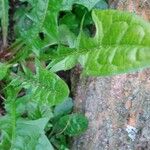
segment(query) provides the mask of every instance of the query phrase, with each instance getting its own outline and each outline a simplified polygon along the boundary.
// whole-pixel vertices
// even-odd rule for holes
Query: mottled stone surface
[[[145,70],[135,73],[119,75],[111,77],[107,77],[103,78],[100,77],[96,78],[89,78],[79,77],[80,72],[76,69],[73,73],[72,80],[73,86],[73,90],[75,101],[75,111],[79,111],[83,113],[88,117],[89,121],[89,127],[86,133],[81,136],[74,139],[73,142],[72,150],[150,150],[150,69]],[[150,9],[149,0],[145,1],[135,0],[122,0],[116,1],[114,0],[110,2],[110,8],[117,8],[123,10],[128,10],[136,12],[141,15],[145,16],[145,19],[149,19],[150,15],[149,11]]]
[[[134,12],[139,15],[143,16],[146,20],[150,20],[150,0],[109,0],[110,8],[114,8],[112,9],[118,8],[116,9],[132,12]]]

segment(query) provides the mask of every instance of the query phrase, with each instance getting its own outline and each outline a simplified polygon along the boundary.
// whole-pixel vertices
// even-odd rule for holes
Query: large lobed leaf
[[[89,75],[108,75],[122,73],[131,71],[150,66],[150,24],[145,21],[141,18],[133,14],[111,10],[102,11],[94,10],[92,16],[93,14],[93,19],[96,25],[96,34],[94,38],[83,38],[80,45],[82,49],[86,49],[90,51],[87,54],[87,59],[85,62],[85,73]]]
[[[150,24],[134,14],[113,10],[106,10],[102,11],[98,10],[94,10],[92,14],[93,20],[95,24],[96,28],[96,32],[94,37],[90,37],[84,33],[85,32],[80,33],[80,37],[78,50],[70,49],[63,54],[59,48],[58,52],[51,58],[56,60],[61,58],[61,63],[62,61],[64,65],[68,63],[66,58],[71,58],[72,56],[77,57],[79,62],[81,63],[84,68],[84,74],[89,75],[101,76],[106,75],[110,75],[127,72],[150,66]],[[64,47],[60,49],[62,49],[69,49]],[[69,67],[66,65],[66,69]],[[63,61],[66,60],[66,62]]]
[[[36,75],[33,75],[29,70],[26,75],[26,76],[22,74],[16,77],[15,75],[15,79],[10,83],[13,85],[14,85],[18,86],[19,84],[26,89],[27,89],[27,93],[30,97],[30,99],[40,103],[43,104],[48,104],[49,106],[53,106],[58,104],[64,101],[68,97],[69,93],[69,89],[66,83],[58,76],[54,73],[47,70],[41,67],[37,67]]]

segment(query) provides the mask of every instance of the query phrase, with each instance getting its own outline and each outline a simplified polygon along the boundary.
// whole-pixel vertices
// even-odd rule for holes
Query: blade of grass
[[[3,48],[6,48],[7,46],[7,42],[8,28],[8,19],[9,21],[8,16],[8,11],[9,7],[8,4],[9,6],[8,0],[1,0],[2,2],[1,1],[2,7],[2,17],[1,22],[2,28],[3,42]]]

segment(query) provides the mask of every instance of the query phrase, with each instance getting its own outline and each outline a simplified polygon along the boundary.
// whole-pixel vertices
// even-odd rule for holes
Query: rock
[[[126,74],[119,75],[111,77],[92,77],[86,78],[80,76],[80,69],[76,68],[72,74],[72,81],[73,89],[72,89],[75,101],[75,106],[74,111],[82,112],[86,115],[89,120],[89,127],[87,131],[82,135],[73,139],[72,150],[150,150],[150,69],[148,69],[134,73]],[[150,19],[150,4],[149,0],[145,1],[135,0],[114,0],[109,2],[111,8],[115,8],[123,10],[133,11],[138,14],[143,15],[145,19]]]

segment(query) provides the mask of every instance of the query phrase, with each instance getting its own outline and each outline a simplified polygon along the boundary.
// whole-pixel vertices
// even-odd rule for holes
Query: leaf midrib
[[[85,54],[89,52],[91,52],[95,50],[96,50],[100,49],[98,50],[110,48],[114,49],[115,48],[119,48],[120,46],[121,50],[123,48],[130,48],[128,47],[135,48],[149,48],[150,50],[150,46],[141,45],[137,46],[138,45],[132,45],[128,44],[127,46],[127,44],[117,45],[113,44],[115,45],[106,45],[92,48],[91,50],[91,48],[82,50],[77,51],[79,50],[73,51],[72,53],[66,54],[61,55],[63,56],[58,56],[59,54],[49,56],[51,57],[49,58],[53,60],[54,59],[63,59],[70,56],[75,55],[81,55]]]

